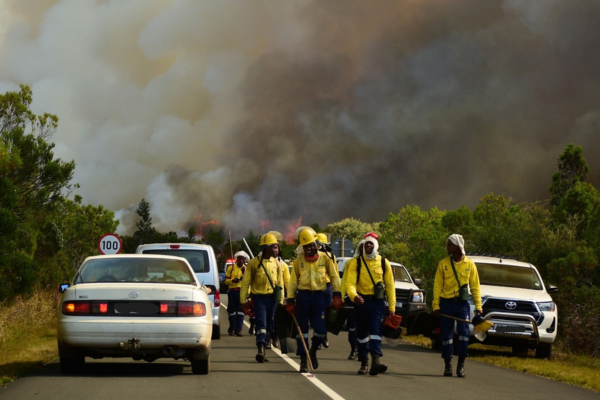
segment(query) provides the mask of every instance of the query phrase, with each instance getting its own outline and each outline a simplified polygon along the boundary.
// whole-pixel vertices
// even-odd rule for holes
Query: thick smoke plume
[[[75,180],[85,201],[118,210],[122,233],[134,232],[137,205],[144,196],[150,203],[156,229],[181,231],[214,219],[235,235],[263,229],[285,230],[289,224],[327,223],[352,216],[366,222],[379,221],[408,204],[445,209],[476,205],[479,198],[488,192],[503,193],[519,201],[545,200],[558,156],[568,143],[581,144],[592,171],[589,181],[600,187],[597,151],[600,144],[600,3],[595,0],[493,1],[402,0],[386,1],[164,1],[4,0],[0,6],[0,91],[16,90],[21,82],[33,87],[35,112],[53,112],[62,119],[55,137],[57,157],[77,161]]]

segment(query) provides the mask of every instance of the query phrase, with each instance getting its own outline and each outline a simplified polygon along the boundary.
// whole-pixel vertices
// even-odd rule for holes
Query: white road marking
[[[332,399],[337,400],[344,400],[344,398],[338,394],[318,379],[314,374],[310,373],[302,373],[308,380]],[[272,346],[272,351],[278,355],[297,371],[300,369],[300,365],[296,363],[293,359],[289,357],[285,354],[282,354],[280,350]],[[250,326],[249,322],[244,320],[244,325],[249,328]],[[227,311],[227,306],[221,304],[222,305]]]

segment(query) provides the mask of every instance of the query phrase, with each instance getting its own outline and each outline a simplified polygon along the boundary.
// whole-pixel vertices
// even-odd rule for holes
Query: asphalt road
[[[76,399],[84,397],[88,400],[111,399],[193,399],[203,398],[274,399],[278,400],[343,398],[365,400],[398,398],[427,399],[476,399],[480,400],[509,399],[600,399],[599,393],[561,383],[469,360],[465,363],[467,378],[442,377],[443,363],[438,353],[405,343],[392,347],[385,344],[383,362],[389,366],[388,372],[374,377],[356,375],[360,363],[347,359],[349,348],[346,331],[337,336],[330,335],[331,346],[319,352],[319,369],[312,374],[301,374],[297,372],[299,360],[295,355],[283,356],[268,350],[270,363],[258,364],[254,359],[256,352],[254,338],[246,334],[243,338],[227,336],[226,310],[222,306],[221,311],[223,337],[212,344],[211,373],[204,376],[192,375],[189,363],[182,361],[157,361],[153,363],[123,359],[86,360],[86,367],[79,375],[64,375],[60,373],[58,360],[48,364],[36,372],[0,388],[0,399]]]

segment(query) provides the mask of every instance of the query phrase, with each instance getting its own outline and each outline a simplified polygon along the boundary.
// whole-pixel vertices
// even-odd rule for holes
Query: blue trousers
[[[347,308],[347,318],[346,322],[348,330],[348,341],[351,345],[353,344],[357,344],[356,323],[356,314],[353,302],[347,297],[344,304]]]
[[[273,329],[274,314],[276,303],[273,294],[265,295],[261,295],[253,294],[252,297],[255,307],[255,321],[256,343],[266,345],[269,341],[271,333]]]
[[[456,349],[459,356],[467,356],[467,350],[469,342],[469,327],[467,323],[457,321],[447,318],[442,317],[440,323],[441,332],[440,337],[442,344],[442,358],[447,359],[451,359],[453,355],[454,327],[456,323],[458,342],[456,345]],[[468,301],[457,301],[440,298],[440,309],[441,313],[447,315],[469,320],[470,314],[470,309]]]
[[[382,299],[373,299],[367,296],[362,296],[365,300],[362,305],[355,305],[356,321],[357,346],[359,359],[366,357],[370,353],[375,353],[383,357],[381,349],[382,333],[382,324],[385,311],[385,301]]]
[[[236,332],[241,332],[243,327],[244,315],[243,311],[239,311],[240,303],[240,291],[230,289],[227,294],[228,296],[228,310],[230,329]]]
[[[297,347],[296,354],[299,355],[306,353],[301,341],[304,340],[308,348],[308,343],[309,321],[314,331],[311,341],[313,346],[317,346],[322,344],[327,332],[325,320],[325,300],[324,291],[312,291],[300,290],[297,292],[296,305],[296,315],[303,337],[301,338],[297,334]]]

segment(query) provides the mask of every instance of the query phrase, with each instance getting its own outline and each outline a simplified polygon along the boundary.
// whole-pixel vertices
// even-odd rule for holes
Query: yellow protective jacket
[[[333,292],[340,292],[340,281],[337,267],[327,255],[318,251],[319,258],[314,262],[309,262],[302,256],[296,259],[294,262],[288,290],[288,298],[296,298],[296,294],[297,290],[325,291],[327,284],[327,277],[331,281]]]
[[[240,296],[240,300],[242,304],[246,302],[249,293],[256,295],[273,293],[273,289],[266,274],[268,272],[270,278],[273,286],[277,286],[284,287],[283,272],[280,263],[274,258],[264,259],[260,256],[252,259],[247,266],[242,283]],[[261,260],[264,267],[260,266]]]
[[[440,308],[440,298],[453,299],[459,295],[459,285],[454,274],[449,256],[439,262],[435,277],[432,306],[434,311]],[[464,255],[462,260],[454,263],[458,278],[461,286],[465,284],[469,284],[470,291],[473,298],[473,301],[477,310],[482,310],[482,306],[480,290],[480,281],[475,263]]]
[[[393,272],[388,260],[385,258],[385,274],[384,276],[382,265],[382,258],[378,254],[375,259],[371,259],[361,258],[361,264],[360,277],[357,273],[357,259],[353,258],[347,261],[344,272],[344,278],[346,278],[346,293],[352,301],[359,293],[363,295],[373,295],[375,292],[373,281],[376,283],[384,281],[385,289],[389,310],[395,313],[396,297]],[[366,268],[371,272],[372,280]]]
[[[226,272],[226,275],[224,283],[231,289],[234,288],[241,288],[242,284],[243,275],[242,268],[238,267],[236,263],[229,266]],[[236,278],[240,280],[236,284],[232,280]]]
[[[326,252],[319,250],[319,253],[322,253],[329,257],[331,260],[331,257],[334,264],[337,268],[337,263],[336,258],[335,256]],[[332,282],[331,281],[329,275],[327,275],[327,282],[328,284]],[[339,277],[339,272],[338,275]]]

